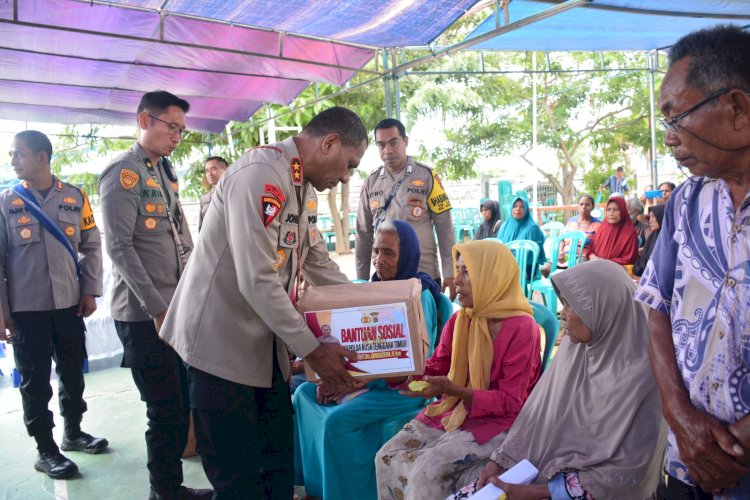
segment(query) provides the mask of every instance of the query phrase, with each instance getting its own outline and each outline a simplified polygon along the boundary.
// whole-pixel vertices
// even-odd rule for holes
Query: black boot
[[[152,486],[150,490],[149,500],[210,500],[213,496],[213,490],[209,489],[196,489],[188,488],[181,485],[177,491],[169,492],[158,492]]]
[[[62,450],[67,451],[79,451],[91,454],[96,454],[108,447],[108,441],[103,438],[97,438],[81,431],[74,437],[69,435],[66,430],[66,434],[61,445]]]
[[[38,471],[43,472],[53,479],[65,479],[70,477],[78,471],[77,465],[65,457],[57,451],[52,452],[40,452],[33,467]]]

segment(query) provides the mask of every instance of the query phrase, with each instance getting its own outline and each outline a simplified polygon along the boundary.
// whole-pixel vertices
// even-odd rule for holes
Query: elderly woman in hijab
[[[546,258],[543,245],[545,240],[545,235],[541,229],[531,216],[527,199],[518,196],[513,203],[511,211],[511,218],[504,222],[498,233],[497,238],[505,244],[518,240],[529,240],[538,244],[540,248],[540,252],[538,261],[538,265],[542,265],[546,262]],[[533,270],[529,268],[526,271],[528,279],[534,279],[538,275],[538,270]]]
[[[308,382],[301,385],[295,393],[293,401],[296,417],[296,484],[304,484],[308,498],[322,497],[327,500],[375,499],[376,495],[374,460],[375,454],[382,444],[382,423],[392,417],[406,413],[416,414],[424,402],[403,396],[380,378],[336,393],[326,393],[325,388]],[[384,281],[417,278],[422,282],[422,304],[432,353],[438,329],[436,305],[446,301],[451,312],[452,307],[448,298],[442,299],[439,285],[428,274],[418,272],[420,251],[417,234],[409,224],[397,220],[382,222],[375,233],[372,262],[376,270],[370,281]],[[443,316],[448,320],[450,313]]]
[[[636,263],[638,255],[638,243],[636,231],[630,217],[625,199],[621,196],[612,196],[607,203],[604,220],[599,229],[594,236],[590,247],[589,260],[604,259],[612,261],[623,266]]]
[[[405,395],[425,399],[442,397],[422,411],[378,451],[376,461],[378,498],[429,499],[445,498],[478,474],[493,450],[500,445],[538,379],[540,372],[540,332],[532,316],[532,310],[520,287],[519,270],[511,252],[493,239],[458,244],[452,248],[456,270],[455,280],[461,309],[453,315],[446,325],[435,353],[427,361],[422,380],[427,383],[427,388],[408,387],[419,390],[404,391]]]
[[[504,442],[494,453],[475,483],[465,487],[454,499],[468,498],[474,490],[491,482],[505,491],[509,499],[581,499],[634,500],[654,498],[661,481],[661,467],[666,441],[666,426],[661,416],[661,405],[648,354],[648,321],[645,307],[631,298],[636,287],[623,268],[609,261],[601,260],[582,264],[550,277],[563,306],[561,317],[565,323],[565,336],[552,362],[524,407]],[[525,458],[538,468],[539,476],[533,485],[510,485],[498,480],[497,476]]]
[[[479,240],[496,237],[501,224],[499,203],[494,200],[485,200],[480,205],[480,211],[483,222],[476,231],[474,239]]]

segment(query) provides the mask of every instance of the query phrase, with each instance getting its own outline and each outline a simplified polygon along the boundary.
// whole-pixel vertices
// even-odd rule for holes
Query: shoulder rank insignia
[[[291,171],[292,181],[293,185],[301,186],[303,183],[303,172],[301,163],[300,158],[296,157],[291,160]]]
[[[65,197],[63,200],[64,203],[72,204],[76,204],[77,202],[75,199],[75,198],[68,196],[69,197]]]
[[[18,198],[15,198],[11,203],[12,205],[17,206],[24,206],[25,204],[25,203],[22,199]]]
[[[146,185],[153,188],[158,188],[159,186],[156,181],[152,178],[149,177],[146,181]]]
[[[137,173],[131,170],[127,169],[122,169],[120,172],[120,177],[119,177],[121,185],[126,189],[131,189],[135,187],[138,182],[139,177]]]

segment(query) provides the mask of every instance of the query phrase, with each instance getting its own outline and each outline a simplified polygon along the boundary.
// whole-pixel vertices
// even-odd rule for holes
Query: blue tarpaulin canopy
[[[539,21],[518,28],[472,46],[473,49],[512,51],[607,51],[650,50],[668,47],[685,34],[695,30],[723,23],[731,23],[746,27],[750,22],[750,2],[743,0],[595,0]],[[508,6],[509,22],[514,23],[535,15],[564,2],[545,0],[512,0]],[[489,32],[504,24],[504,14],[501,10],[499,17],[491,15],[466,38],[472,39]]]

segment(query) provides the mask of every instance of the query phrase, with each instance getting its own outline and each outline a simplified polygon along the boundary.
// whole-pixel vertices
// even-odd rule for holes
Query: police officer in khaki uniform
[[[202,227],[203,221],[210,205],[212,196],[216,185],[228,167],[227,161],[223,158],[219,156],[212,156],[206,159],[204,168],[205,180],[210,187],[208,192],[201,196],[200,201],[199,228],[199,232]]]
[[[106,248],[112,260],[114,281],[111,307],[116,329],[125,349],[121,366],[130,368],[141,398],[146,404],[148,423],[146,438],[151,499],[194,498],[210,498],[210,492],[194,490],[181,486],[183,480],[181,456],[186,443],[189,423],[189,406],[186,373],[182,362],[171,348],[159,340],[158,333],[193,244],[180,206],[177,180],[167,158],[177,146],[185,129],[185,115],[190,107],[187,102],[165,91],[145,93],[138,107],[137,116],[140,133],[137,143],[107,166],[99,178]]]
[[[305,359],[322,378],[338,388],[354,383],[341,362],[343,356],[356,357],[338,344],[320,344],[294,307],[302,276],[313,285],[344,283],[349,280],[330,259],[320,232],[316,227],[318,203],[316,193],[347,181],[365,152],[368,135],[358,115],[344,108],[330,108],[315,116],[299,135],[279,143],[248,150],[228,169],[215,190],[192,261],[178,287],[160,335],[187,362],[197,445],[204,469],[219,498],[265,499],[270,498],[291,499],[293,492],[293,433],[288,381],[290,374],[288,349]]]
[[[13,343],[15,363],[22,377],[20,388],[27,431],[36,441],[39,454],[34,467],[55,479],[69,478],[78,470],[75,464],[60,453],[52,435],[53,415],[47,408],[53,392],[50,383],[51,357],[55,358],[59,384],[59,403],[65,422],[62,450],[96,453],[107,447],[107,440],[81,432],[80,424],[87,407],[83,397],[84,386],[83,367],[86,354],[83,317],[91,315],[97,309],[94,297],[101,296],[103,274],[100,235],[88,200],[83,191],[54,177],[50,169],[52,146],[47,136],[37,131],[25,131],[16,135],[10,153],[12,165],[22,184],[0,194],[0,297],[5,325],[0,340],[8,340]]]
[[[418,271],[429,273],[439,284],[441,274],[438,265],[438,245],[442,265],[443,287],[450,290],[451,299],[455,298],[455,288],[453,284],[453,272],[452,248],[455,243],[455,235],[451,215],[451,204],[439,178],[429,167],[416,162],[405,153],[408,143],[404,125],[396,119],[385,119],[376,125],[374,134],[377,147],[384,164],[368,176],[361,190],[356,227],[356,242],[355,246],[357,279],[369,280],[374,233],[378,225],[385,220],[403,220],[409,222],[417,233],[422,253]]]

